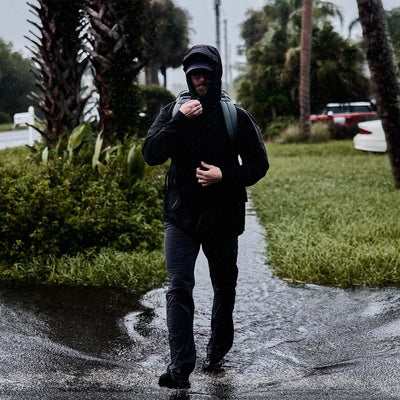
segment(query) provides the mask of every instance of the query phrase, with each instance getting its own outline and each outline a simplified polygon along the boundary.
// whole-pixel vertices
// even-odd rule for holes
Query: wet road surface
[[[202,373],[199,367],[204,358],[209,332],[209,319],[211,307],[211,290],[205,258],[200,256],[196,270],[195,301],[196,305],[195,326],[199,366],[191,376],[192,388],[187,394],[159,388],[157,384],[158,375],[164,372],[169,359],[165,318],[165,288],[153,290],[139,300],[133,296],[108,290],[30,289],[0,291],[0,399],[192,399],[400,399],[400,290],[390,288],[382,290],[365,288],[346,290],[309,285],[293,286],[273,277],[265,263],[263,232],[257,221],[253,211],[249,208],[246,233],[240,239],[239,276],[235,314],[236,337],[234,346],[227,357],[226,370],[222,375],[212,376]]]

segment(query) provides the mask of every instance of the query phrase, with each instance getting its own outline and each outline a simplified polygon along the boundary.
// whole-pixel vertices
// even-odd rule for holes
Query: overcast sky
[[[25,47],[28,43],[24,36],[29,34],[30,25],[26,21],[31,15],[25,0],[0,0],[0,38],[13,43],[15,49],[29,55]],[[216,39],[216,30],[214,4],[214,0],[174,0],[175,4],[187,10],[191,16],[191,45],[198,44],[210,44],[215,45]],[[224,37],[223,20],[227,19],[228,45],[231,64],[234,65],[241,60],[237,53],[237,46],[241,44],[240,31],[240,24],[245,19],[246,9],[259,9],[265,4],[267,0],[221,0],[221,44],[224,45]],[[343,35],[347,35],[348,24],[357,17],[357,0],[331,0],[331,2],[339,6],[344,16],[344,24],[342,30]],[[184,80],[182,69],[167,71],[170,84]],[[382,0],[384,8],[389,9],[400,6],[400,0]],[[222,52],[223,60],[226,55]],[[29,0],[34,4],[36,0]]]

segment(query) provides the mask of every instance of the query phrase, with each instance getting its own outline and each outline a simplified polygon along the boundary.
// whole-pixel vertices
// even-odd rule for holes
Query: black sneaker
[[[159,377],[159,387],[166,387],[172,389],[190,389],[190,383],[188,379],[188,375],[183,373],[179,368],[171,369],[168,366],[167,372],[163,374]]]
[[[209,357],[207,357],[202,366],[203,371],[211,373],[217,373],[224,372],[223,363],[224,365],[224,359],[216,360],[213,359]]]

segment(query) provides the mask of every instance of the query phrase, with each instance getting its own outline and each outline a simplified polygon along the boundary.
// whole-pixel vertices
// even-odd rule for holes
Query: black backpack
[[[237,112],[236,108],[234,104],[229,96],[225,90],[221,90],[221,99],[220,101],[228,133],[231,141],[234,143],[237,131]],[[188,101],[192,99],[188,90],[184,90],[179,93],[176,100],[172,113],[172,117],[176,114],[181,106]]]

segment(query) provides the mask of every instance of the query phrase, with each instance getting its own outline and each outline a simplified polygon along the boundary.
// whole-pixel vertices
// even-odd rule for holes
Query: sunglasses
[[[191,72],[191,76],[195,79],[199,79],[202,77],[205,79],[209,79],[213,76],[213,72],[208,70],[194,70]]]

